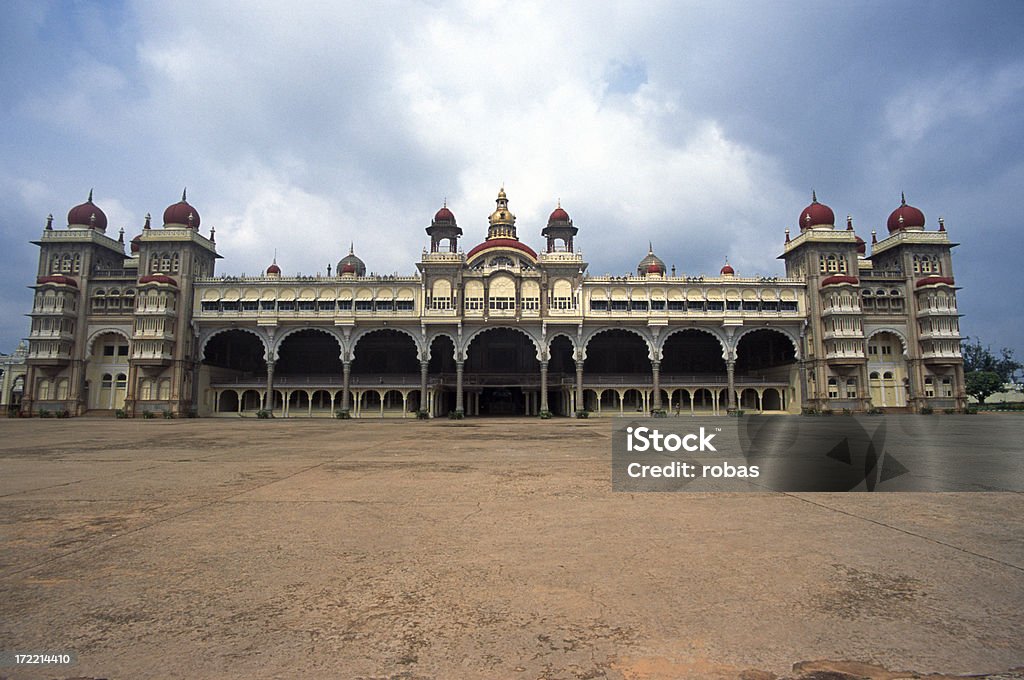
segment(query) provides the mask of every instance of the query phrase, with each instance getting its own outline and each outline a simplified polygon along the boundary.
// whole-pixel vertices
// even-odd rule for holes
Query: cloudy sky
[[[1024,354],[1018,264],[1024,254],[1023,225],[1015,202],[1024,187],[1024,3],[782,2],[759,9],[747,3],[570,2],[228,2],[56,3],[7,1],[0,27],[0,105],[2,284],[0,351],[9,352],[27,332],[30,291],[38,256],[33,240],[53,212],[56,224],[93,189],[114,237],[122,226],[128,239],[139,232],[147,211],[156,217],[187,188],[204,228],[215,226],[222,273],[256,273],[276,258],[286,274],[325,272],[352,243],[371,271],[410,273],[427,239],[423,230],[446,198],[463,229],[465,250],[483,239],[497,189],[504,183],[522,240],[536,247],[547,216],[559,198],[581,231],[577,239],[593,274],[626,273],[646,254],[647,244],[682,273],[715,273],[727,257],[740,274],[780,275],[784,228],[793,227],[813,188],[840,220],[849,213],[861,237],[881,232],[902,191],[935,229],[940,215],[959,247],[954,252],[964,332]]]

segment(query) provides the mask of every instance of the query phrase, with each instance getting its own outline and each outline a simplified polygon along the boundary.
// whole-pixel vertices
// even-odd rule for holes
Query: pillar
[[[429,362],[424,360],[420,362],[421,364],[420,387],[419,411],[428,411],[427,400],[427,392],[428,370]]]
[[[456,361],[456,412],[460,414],[464,413],[463,398],[463,381],[464,361]]]
[[[735,366],[735,360],[730,359],[726,362],[727,372],[727,408],[730,413],[736,410],[735,389],[735,378],[734,374]]]
[[[274,401],[273,394],[273,382],[275,362],[268,359],[266,363],[267,369],[267,384],[263,408],[272,413]]]
[[[651,365],[652,365],[653,393],[653,397],[652,410],[662,410],[662,403],[660,385],[660,361],[656,360],[652,360]]]
[[[343,361],[343,379],[342,400],[342,404],[341,408],[344,410],[350,410],[350,385],[351,361]]]
[[[546,412],[549,410],[548,399],[548,360],[544,360],[540,362],[540,413]]]
[[[576,382],[575,386],[576,396],[576,410],[585,410],[585,405],[583,381],[583,359],[577,359],[576,366]]]

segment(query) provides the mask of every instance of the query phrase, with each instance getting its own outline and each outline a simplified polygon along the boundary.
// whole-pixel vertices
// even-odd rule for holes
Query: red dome
[[[352,263],[344,263],[341,269],[341,274],[356,274],[356,266]]]
[[[437,212],[434,217],[434,222],[456,222],[455,217],[453,213],[445,205],[440,209]]]
[[[510,248],[518,250],[528,255],[536,261],[537,255],[530,247],[514,239],[502,238],[496,238],[487,240],[473,248],[466,256],[467,260],[471,259],[476,254],[492,248]]]
[[[90,191],[89,197],[85,203],[76,206],[71,209],[68,214],[68,226],[83,226],[95,229],[104,233],[107,226],[107,219],[105,213],[97,206],[93,203],[92,196],[92,191]]]
[[[942,284],[952,286],[954,285],[954,280],[952,277],[936,276],[929,276],[919,279],[916,283],[916,287]]]
[[[856,235],[857,251],[860,255],[866,255],[866,244],[864,240],[860,237]]]
[[[274,262],[267,268],[266,273],[269,275],[280,275],[281,271],[280,267]]]
[[[164,225],[183,225],[191,228],[198,229],[200,225],[200,216],[197,210],[187,202],[185,193],[183,190],[182,200],[168,207],[164,212],[163,217]]]
[[[172,277],[162,274],[145,275],[138,280],[140,284],[154,283],[167,284],[177,287],[177,283]]]
[[[77,288],[78,286],[77,282],[72,278],[57,274],[59,275],[42,276],[37,278],[37,285],[48,284],[59,284],[72,286]]]
[[[554,222],[567,222],[571,221],[569,216],[567,212],[559,205],[549,216],[549,223]]]
[[[664,272],[663,268],[656,263],[650,263],[647,268],[647,273],[663,274]]]
[[[139,252],[141,245],[141,235],[137,235],[137,236],[130,240],[130,252],[134,254]]]
[[[895,210],[890,215],[887,222],[888,231],[891,233],[905,229],[923,229],[925,225],[925,217],[922,211],[906,203],[905,197],[901,195],[901,205]]]
[[[820,284],[821,287],[839,284],[848,284],[855,285],[859,284],[859,280],[857,277],[845,275],[832,275],[822,280]]]
[[[814,226],[825,225],[833,226],[835,221],[834,214],[830,207],[817,201],[816,193],[812,191],[812,203],[801,212],[799,220],[799,227],[803,230]]]
[[[733,267],[727,263],[721,268],[720,275],[734,275],[735,271]]]

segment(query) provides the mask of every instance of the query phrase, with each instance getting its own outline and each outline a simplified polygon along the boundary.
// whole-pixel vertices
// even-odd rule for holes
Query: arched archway
[[[762,328],[742,334],[736,346],[736,375],[756,377],[783,382],[789,382],[790,372],[796,361],[796,349],[790,336],[776,329],[768,328]]]
[[[672,376],[690,376],[725,375],[726,365],[723,356],[724,348],[717,336],[697,328],[688,328],[671,333],[664,341],[662,348],[661,370],[662,382],[669,381]]]
[[[207,341],[203,350],[203,364],[220,370],[211,371],[211,381],[216,382],[231,376],[266,376],[265,345],[255,334],[238,329],[228,329],[212,335]]]
[[[410,384],[418,384],[420,368],[417,345],[411,336],[406,333],[392,329],[376,329],[359,337],[354,347],[354,359],[352,363],[352,379],[354,384],[371,384],[375,381],[392,384],[397,381],[404,381]]]
[[[337,338],[333,334],[320,329],[306,328],[288,334],[277,347],[277,358],[275,374],[283,379],[277,382],[285,383],[289,377],[308,376],[338,376],[342,375],[341,347]]]
[[[586,376],[651,374],[650,349],[646,340],[638,334],[624,329],[608,329],[599,332],[590,337],[586,345],[586,358],[584,362],[584,372]]]
[[[538,394],[540,367],[537,358],[537,348],[532,337],[520,329],[500,327],[485,330],[472,336],[467,347],[466,354],[464,385],[470,398],[468,412],[481,415],[523,415],[536,409],[535,399],[539,404]]]
[[[560,334],[552,338],[549,345],[548,386],[548,397],[549,409],[552,413],[570,415],[571,411],[571,401],[570,393],[561,387],[565,385],[570,386],[574,384],[576,368],[573,343],[567,336]]]
[[[904,339],[897,333],[891,330],[878,330],[869,335],[867,341],[867,371],[869,375],[868,385],[872,406],[879,408],[902,408],[907,406],[909,378],[909,373],[904,355],[906,347]]]

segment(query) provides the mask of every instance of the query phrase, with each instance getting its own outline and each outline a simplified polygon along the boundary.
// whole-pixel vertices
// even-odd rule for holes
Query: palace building
[[[748,278],[727,263],[716,277],[677,275],[652,250],[637,253],[637,270],[622,276],[592,276],[575,242],[580,230],[560,204],[537,230],[544,246],[538,252],[522,241],[505,189],[499,191],[484,241],[463,250],[463,230],[446,204],[425,227],[429,240],[413,275],[371,275],[352,247],[325,276],[292,276],[275,262],[260,276],[217,276],[215,232],[201,233],[200,213],[185,198],[165,209],[159,228],[147,214],[141,233],[129,241],[107,235],[107,218],[92,198],[69,211],[66,228],[56,228],[50,215],[39,240],[40,254],[24,375],[18,386],[22,412],[157,414],[221,416],[329,417],[342,411],[358,417],[545,415],[616,415],[624,413],[724,414],[730,411],[769,412],[963,409],[966,405],[951,248],[943,221],[927,230],[923,213],[902,201],[889,217],[884,239],[871,232],[871,247],[855,233],[851,219],[837,229],[832,209],[813,198],[782,245],[783,274]]]

